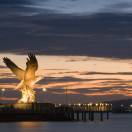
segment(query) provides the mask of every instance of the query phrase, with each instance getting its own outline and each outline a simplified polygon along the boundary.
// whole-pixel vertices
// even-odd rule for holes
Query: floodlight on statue
[[[36,76],[35,74],[38,68],[38,62],[36,58],[35,54],[30,53],[29,55],[28,53],[28,56],[26,64],[26,69],[24,70],[19,67],[13,62],[8,58],[6,57],[3,58],[3,60],[7,67],[16,75],[17,79],[21,80],[19,81],[21,82],[17,85],[17,89],[21,91],[22,96],[21,99],[18,100],[18,103],[32,103],[36,102],[35,95],[35,91],[33,89],[34,84],[38,82],[38,81],[42,79],[42,76]]]

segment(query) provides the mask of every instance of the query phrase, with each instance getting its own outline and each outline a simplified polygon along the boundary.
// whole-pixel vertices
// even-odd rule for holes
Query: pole
[[[68,104],[68,95],[67,91],[68,91],[66,87],[65,92],[66,99],[65,102],[67,106]]]
[[[107,120],[109,120],[109,111],[107,111]]]
[[[100,121],[103,121],[103,111],[101,111],[100,114]]]

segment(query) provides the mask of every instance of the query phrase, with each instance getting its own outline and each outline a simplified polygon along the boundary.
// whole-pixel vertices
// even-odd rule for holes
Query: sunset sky
[[[68,102],[71,103],[103,101],[125,99],[132,98],[132,31],[132,4],[131,0],[100,0],[46,0],[0,0],[0,58],[1,56],[0,65],[0,89],[5,88],[6,92],[1,92],[1,102],[14,102],[20,98],[20,92],[15,89],[19,81],[15,77],[8,68],[6,68],[1,58],[7,56],[19,66],[25,69],[26,58],[28,52],[32,52],[36,53],[39,64],[39,69],[36,75],[41,75],[45,77],[40,82],[35,85],[35,89],[37,94],[37,102],[48,102],[65,103],[66,99],[65,94],[65,89],[68,88]],[[48,90],[45,92],[41,91],[44,87]]]

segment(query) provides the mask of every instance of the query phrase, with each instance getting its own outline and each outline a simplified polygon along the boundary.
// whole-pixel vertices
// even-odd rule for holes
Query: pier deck
[[[93,121],[97,119],[98,116],[98,120],[102,121],[105,119],[109,120],[109,113],[111,109],[112,108],[108,105],[106,105],[98,106],[94,104],[92,105],[70,105],[59,105],[44,103],[36,103],[32,104],[15,104],[5,105],[0,107],[0,122],[4,122],[19,121]]]

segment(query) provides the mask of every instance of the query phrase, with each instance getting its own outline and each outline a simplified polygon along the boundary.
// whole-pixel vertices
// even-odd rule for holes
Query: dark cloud
[[[74,103],[72,104],[76,103],[80,103],[78,102],[84,103],[93,102],[97,102],[97,100],[99,101],[103,101],[118,100],[123,99],[127,99],[129,98],[125,96],[120,94],[111,95],[107,95],[101,96],[103,95],[97,96],[86,96],[82,94],[68,94],[67,99],[65,95],[66,94],[52,93],[47,93],[43,94],[40,94],[44,96],[41,96],[37,95],[38,99],[37,97],[38,101],[43,102],[50,102],[54,103],[52,102],[59,103],[66,103],[67,100],[69,104],[70,103]]]
[[[94,72],[90,71],[92,72],[84,72],[79,74],[82,75],[99,75],[97,74],[102,75],[132,75],[132,72],[117,72],[113,73],[107,72],[96,72],[92,71]]]
[[[0,0],[0,4],[3,5],[14,5],[21,4],[25,4],[29,3],[29,0]]]
[[[96,81],[100,80],[104,81],[102,80],[106,81],[106,80],[111,82],[113,81],[122,82],[123,84],[123,80],[115,78],[105,78],[97,79],[99,78],[95,79],[85,79],[69,76],[66,76],[62,77],[43,77],[45,78],[41,80],[37,83],[40,84],[48,84],[57,83],[61,83],[66,82],[64,83],[71,82],[79,82],[77,83],[81,82],[85,82]],[[20,81],[14,76],[12,76],[12,73],[1,73],[0,75],[2,78],[0,79],[0,83],[8,83],[6,84],[11,83],[17,83]],[[106,83],[108,83],[107,81]]]
[[[2,78],[7,77],[5,78],[13,77],[15,76],[11,74],[13,73],[0,73],[0,75]]]
[[[95,79],[83,79],[69,76],[66,76],[62,77],[46,77],[37,83],[42,84],[47,84],[61,82],[59,83],[66,82],[85,82],[96,81],[101,80],[104,81],[102,80],[107,81],[105,80],[112,81],[123,81],[121,79],[113,78],[105,78],[97,79],[99,78]]]
[[[43,14],[39,14],[35,16],[25,17],[27,16],[20,16],[18,17],[14,16],[6,17],[0,21],[0,43],[2,43],[0,48],[0,52],[10,52],[23,54],[30,50],[35,51],[40,54],[61,55],[79,55],[96,56],[105,57],[128,58],[132,57],[131,33],[132,28],[131,20],[132,22],[132,15],[122,14],[115,14],[108,13],[104,14],[100,14],[92,15],[91,17],[87,16],[82,16],[78,17],[74,16],[72,17],[65,15],[58,15],[52,14],[48,16]],[[1,14],[0,17],[1,19]]]
[[[43,70],[47,70],[51,71],[49,70],[57,71],[60,70],[58,71],[62,70],[60,71],[67,70],[69,69],[59,69],[55,68],[57,69],[45,69]]]
[[[118,13],[123,12],[130,13],[130,9],[132,9],[132,2],[131,1],[127,2],[129,1],[125,1],[123,2],[119,2],[106,6],[103,10],[106,12],[117,12]]]
[[[64,82],[77,82],[86,81],[90,81],[94,79],[83,79],[69,76],[65,76],[63,77],[46,77],[40,81],[39,80],[39,84],[45,84],[50,83],[61,82],[59,83]]]
[[[104,94],[102,93],[108,92],[109,94],[112,89],[110,88],[104,87],[106,88],[96,90],[98,89],[96,88],[91,88],[93,89],[86,88],[82,88],[72,89],[68,89],[69,91],[74,93],[75,92],[77,94],[83,95],[90,94],[88,95],[93,94],[95,94],[99,92],[99,93]],[[115,94],[116,94],[116,93],[115,92]],[[102,96],[103,96],[104,95],[102,95]]]
[[[16,79],[14,78],[2,78],[1,80],[0,78],[0,83],[9,83],[7,84],[11,83],[15,83],[18,82],[16,83],[20,82]]]
[[[113,4],[113,6],[111,5],[112,10],[114,8],[118,9],[131,8],[132,7],[132,3],[128,2],[120,2],[122,3]],[[112,9],[112,7],[113,7],[113,8]]]

